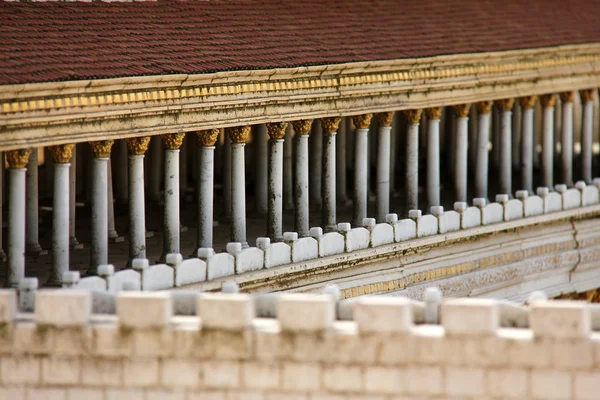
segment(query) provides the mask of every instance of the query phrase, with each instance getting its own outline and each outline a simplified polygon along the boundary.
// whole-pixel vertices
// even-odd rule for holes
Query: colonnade
[[[255,209],[260,215],[265,213],[266,235],[274,242],[283,240],[285,210],[293,210],[293,228],[301,238],[309,235],[311,210],[320,209],[323,231],[337,231],[338,207],[345,208],[351,197],[352,225],[361,226],[364,218],[375,216],[378,222],[384,221],[388,213],[400,211],[392,208],[395,171],[404,171],[401,189],[404,205],[403,213],[416,209],[468,201],[469,192],[475,197],[488,199],[497,193],[512,195],[514,189],[533,191],[536,185],[552,188],[555,184],[554,171],[559,169],[561,182],[571,186],[576,178],[591,183],[594,136],[593,122],[595,90],[581,90],[582,103],[580,169],[574,172],[573,113],[574,92],[560,93],[561,110],[554,110],[558,94],[549,94],[454,105],[402,111],[403,126],[393,126],[399,120],[392,111],[315,120],[275,121],[252,130],[250,126],[227,127],[224,132],[218,128],[193,133],[197,140],[193,141],[188,132],[188,145],[194,145],[196,222],[196,242],[193,257],[199,249],[213,248],[214,202],[221,201],[231,226],[229,241],[238,242],[247,247],[247,178],[246,144],[254,145]],[[163,245],[161,261],[168,253],[181,253],[181,197],[189,180],[181,166],[188,163],[180,153],[186,133],[162,134],[162,150],[150,149],[151,137],[125,138],[128,153],[127,180],[120,176],[114,186],[128,192],[123,198],[128,202],[128,259],[146,258],[146,189],[150,200],[163,200]],[[40,256],[44,251],[38,243],[37,150],[22,149],[5,152],[8,170],[8,285],[16,286],[24,277],[26,254]],[[60,284],[62,273],[69,268],[69,253],[79,244],[75,235],[75,152],[73,143],[49,147],[53,163],[52,244],[52,267],[50,283]],[[92,154],[90,209],[90,259],[88,274],[95,274],[99,265],[108,263],[109,238],[114,230],[113,185],[109,163],[114,141],[105,140],[90,143]],[[372,215],[369,211],[369,135],[376,135],[376,159],[374,171],[375,205]],[[538,100],[542,110],[540,179],[535,179],[534,168],[537,140],[534,135],[535,105]],[[470,138],[469,132],[474,107],[476,111],[476,134]],[[497,168],[490,168],[490,143],[497,159]],[[220,196],[216,198],[216,172],[221,172]],[[152,168],[151,182],[146,186],[144,168]],[[555,160],[556,138],[561,143],[560,160]],[[158,168],[163,172],[163,192],[160,196]],[[441,195],[444,188],[454,188],[451,197]],[[561,112],[561,125],[556,127],[555,112]],[[515,118],[519,118],[520,135],[515,135]],[[426,119],[425,134],[420,136],[420,124]],[[497,108],[497,121],[492,125],[493,107]],[[443,157],[451,170],[441,170]],[[469,147],[476,153],[470,166]],[[144,158],[149,151],[151,159],[145,165]],[[219,170],[214,168],[218,160],[223,167]],[[520,113],[513,112],[518,103]],[[520,162],[515,169],[514,157]],[[449,123],[452,128],[442,130]]]

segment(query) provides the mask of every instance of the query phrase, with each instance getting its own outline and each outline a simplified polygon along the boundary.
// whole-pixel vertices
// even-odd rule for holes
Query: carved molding
[[[324,133],[332,133],[337,132],[339,125],[341,121],[341,118],[337,117],[331,117],[327,118],[321,118],[321,125]]]
[[[279,122],[275,123],[268,123],[266,124],[268,136],[272,139],[282,139],[285,137],[286,131],[288,124],[287,122]]]
[[[147,136],[145,137],[141,137],[129,138],[125,139],[129,152],[129,154],[134,155],[144,155],[147,150],[150,143],[151,137]]]
[[[185,133],[172,133],[170,134],[166,134],[162,135],[162,138],[165,149],[172,150],[178,150],[181,146],[183,143],[185,137]]]
[[[209,147],[214,146],[217,140],[220,133],[220,129],[215,128],[214,129],[198,131],[197,133],[198,139],[198,143],[202,146]]]
[[[295,134],[300,135],[308,135],[311,133],[311,129],[313,121],[314,120],[298,120],[291,123]]]
[[[29,148],[27,149],[23,149],[8,151],[6,154],[6,158],[9,168],[21,169],[26,167],[30,156],[33,150]]]
[[[410,124],[417,124],[420,122],[423,110],[419,109],[414,109],[412,110],[404,110],[403,113],[405,117]]]
[[[386,112],[384,113],[378,113],[375,115],[380,126],[385,127],[389,127],[392,125],[394,114],[394,112]]]
[[[72,155],[75,144],[65,144],[61,145],[51,146],[48,148],[52,155],[52,157],[55,163],[63,164],[71,162]]]
[[[556,100],[556,95],[554,94],[547,94],[539,96],[540,100],[540,102],[543,108],[551,108],[555,106]]]
[[[469,116],[469,112],[470,110],[471,104],[461,104],[457,105],[451,106],[456,116],[460,118],[465,118]]]
[[[351,117],[353,125],[357,128],[360,129],[368,129],[370,125],[372,120],[373,114],[364,114],[360,115],[356,115]]]
[[[514,103],[514,98],[510,98],[506,99],[496,100],[495,102],[499,109],[504,112],[511,111],[513,107]]]
[[[251,126],[239,126],[237,127],[232,127],[227,129],[228,134],[232,143],[247,143],[250,137],[251,131]]]
[[[104,140],[100,141],[89,142],[91,147],[93,151],[96,158],[108,158],[110,155],[112,147],[114,143],[114,140]]]
[[[428,118],[434,120],[438,120],[441,118],[442,112],[442,107],[434,107],[432,108],[428,108],[425,110]]]

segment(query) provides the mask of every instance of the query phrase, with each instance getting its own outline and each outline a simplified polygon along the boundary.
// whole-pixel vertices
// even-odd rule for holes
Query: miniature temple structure
[[[339,284],[341,300],[386,293],[421,300],[428,286],[439,286],[445,296],[486,296],[524,301],[534,290],[544,290],[551,296],[600,288],[599,145],[600,30],[593,16],[600,15],[600,6],[594,2],[466,1],[456,3],[352,0],[347,2],[239,1],[162,0],[145,2],[0,2],[0,149],[2,153],[1,276],[7,287],[70,286],[116,293],[126,287],[147,290],[181,289],[220,290],[224,282],[235,280],[245,292],[299,291],[316,293],[331,283]]]

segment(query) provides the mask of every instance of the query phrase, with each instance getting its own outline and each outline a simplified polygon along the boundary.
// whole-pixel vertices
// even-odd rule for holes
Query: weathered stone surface
[[[193,258],[191,259],[185,260],[178,264],[174,267],[175,273],[175,286],[179,287],[184,285],[193,283],[202,282],[206,280],[207,276],[207,263],[204,261],[197,258]]]
[[[264,253],[265,260],[264,261],[265,268],[270,268],[275,266],[284,265],[291,263],[291,248],[289,244],[281,242],[277,243],[271,243],[269,238],[257,238],[257,248],[261,249]]]
[[[116,293],[122,290],[124,282],[130,282],[134,286],[135,290],[141,290],[141,274],[133,269],[127,269],[116,272],[109,278],[108,283],[108,290],[112,293]]]
[[[234,256],[228,253],[221,253],[215,254],[213,249],[205,248],[207,249],[198,249],[197,256],[202,260],[206,262],[207,266],[207,280],[211,280],[235,274],[235,260]]]
[[[169,322],[172,316],[172,300],[169,292],[121,292],[116,299],[116,310],[120,325],[132,328],[153,328],[166,326]]]
[[[599,203],[599,192],[598,187],[592,185],[584,187],[586,188],[582,190],[582,205],[585,206],[595,205]]]
[[[438,227],[439,233],[445,233],[458,230],[461,228],[461,216],[458,212],[454,211],[445,211],[442,215],[438,216]]]
[[[544,199],[539,196],[531,196],[524,200],[524,216],[531,216],[540,215],[544,213]]]
[[[107,289],[107,281],[100,277],[86,277],[79,280],[76,285],[76,288],[81,289],[89,290],[106,291]]]
[[[374,226],[370,232],[371,234],[371,246],[374,247],[392,243],[394,242],[394,230],[393,226],[387,223],[379,223]]]
[[[438,233],[438,220],[435,216],[431,215],[426,215],[417,219],[416,224],[417,233],[417,237],[422,237],[434,235]]]
[[[198,296],[196,306],[198,315],[201,319],[204,327],[212,329],[239,330],[249,327],[255,315],[254,303],[251,297],[245,294],[212,294],[206,293]]]
[[[562,193],[563,210],[566,210],[581,207],[581,192],[577,189],[569,189]]]
[[[335,316],[335,304],[329,295],[304,296],[295,294],[282,294],[278,299],[276,306],[277,316],[280,322],[282,330],[297,332],[305,332],[322,331],[329,330],[332,326]]]
[[[299,262],[312,259],[318,258],[319,254],[318,241],[311,237],[306,237],[297,239],[297,234],[294,233],[296,239],[294,239],[289,235],[286,240],[286,236],[284,233],[284,239],[286,243],[290,246],[291,250],[291,258],[292,262]]]
[[[555,192],[550,192],[544,200],[544,213],[548,213],[560,211],[562,210],[562,197],[559,193]]]
[[[41,290],[37,292],[35,300],[35,320],[37,324],[44,325],[48,325],[61,327],[66,326],[80,326],[86,324],[90,318],[91,310],[91,297],[89,291],[68,289],[69,290]]]
[[[482,224],[485,225],[502,222],[504,218],[504,208],[502,204],[496,203],[491,203],[482,208]]]
[[[467,207],[462,215],[461,222],[461,228],[466,229],[479,226],[482,224],[482,211],[477,207]]]
[[[329,232],[322,235],[319,239],[319,257],[325,257],[338,254],[344,253],[345,245],[344,236],[337,232]]]
[[[342,224],[338,224],[338,229],[345,239],[345,251],[350,252],[362,249],[368,248],[370,244],[370,234],[368,230],[362,227],[348,229],[349,224]]]
[[[411,219],[402,219],[397,222],[394,227],[394,238],[395,242],[400,242],[416,238],[417,236],[416,226],[416,222]]]
[[[142,275],[142,290],[147,291],[152,291],[166,289],[174,287],[175,279],[174,270],[171,266],[164,264],[157,264],[143,270]]]
[[[235,254],[235,272],[239,274],[264,268],[264,252],[260,249],[255,247],[252,247],[241,250]]]
[[[516,199],[512,199],[507,201],[504,205],[504,220],[507,221],[523,218],[524,213],[523,204],[521,200]]]
[[[486,299],[463,298],[443,301],[441,308],[441,321],[447,335],[491,335],[495,333],[499,326],[499,314],[496,300]]]
[[[560,339],[570,339],[583,338],[590,334],[591,330],[591,316],[589,306],[583,301],[578,302],[574,301],[557,301],[548,302],[535,302],[531,304],[530,321],[530,327],[536,336]]]

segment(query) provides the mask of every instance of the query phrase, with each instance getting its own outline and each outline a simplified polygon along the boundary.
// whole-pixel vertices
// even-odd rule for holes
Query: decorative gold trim
[[[574,100],[575,92],[573,91],[568,91],[560,93],[561,102],[564,103],[572,103]]]
[[[428,118],[432,120],[438,120],[441,118],[442,112],[442,107],[434,107],[432,108],[428,108],[425,110],[427,117]]]
[[[544,94],[546,95],[541,95],[539,96],[540,102],[543,108],[551,108],[555,106],[556,100],[556,95],[554,94]]]
[[[22,149],[10,151],[6,152],[6,158],[9,168],[16,169],[21,169],[26,167],[28,163],[29,158],[32,152],[31,148],[26,149]]]
[[[165,149],[172,150],[178,150],[181,146],[183,143],[185,137],[185,133],[172,133],[170,134],[166,134],[162,135],[162,139]]]
[[[422,114],[423,110],[419,109],[414,109],[410,110],[403,110],[403,113],[405,117],[410,124],[418,124],[420,121]]]
[[[148,148],[151,138],[152,137],[147,136],[145,137],[139,137],[129,138],[125,139],[129,152],[129,154],[134,155],[144,155]]]
[[[210,147],[214,146],[217,140],[220,133],[220,129],[214,128],[214,129],[198,131],[197,134],[198,138],[198,142],[201,146]]]
[[[247,143],[250,137],[251,130],[251,126],[239,126],[237,127],[232,127],[227,129],[230,139],[232,143]]]
[[[596,89],[585,89],[579,91],[582,102],[586,103],[589,102],[593,101],[595,93],[596,93]]]
[[[537,96],[524,96],[526,97],[521,97],[519,98],[519,102],[522,108],[526,110],[528,109],[532,109],[535,105],[537,98]]]
[[[49,146],[49,150],[55,163],[60,164],[65,164],[71,162],[73,150],[75,146],[74,144],[65,144],[63,145]]]
[[[454,112],[457,117],[462,118],[468,117],[470,108],[472,106],[469,104],[459,104],[461,105],[456,105],[452,106],[452,108]]]
[[[313,120],[299,120],[291,122],[295,134],[300,135],[309,135],[311,131]]]
[[[371,114],[362,114],[364,115],[359,115],[353,116],[351,117],[353,125],[357,128],[360,129],[368,129],[371,123],[371,122],[373,115]]]
[[[332,133],[337,132],[339,125],[341,121],[341,118],[337,117],[333,117],[329,118],[321,118],[321,125],[324,133]]]
[[[379,125],[385,127],[389,127],[392,125],[394,114],[394,112],[387,112],[383,113],[378,113],[375,115],[378,121]]]
[[[514,98],[510,98],[506,99],[496,100],[495,102],[499,109],[504,112],[511,111],[514,105]]]
[[[479,114],[489,114],[491,111],[493,105],[493,101],[482,101],[476,103],[476,107]]]
[[[268,135],[269,135],[271,139],[279,140],[284,138],[288,124],[287,122],[279,122],[275,123],[268,123],[266,124]]]
[[[110,155],[112,147],[114,143],[114,140],[104,140],[100,141],[94,141],[89,143],[93,151],[96,158],[108,158]]]

